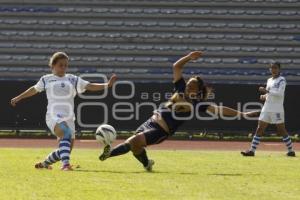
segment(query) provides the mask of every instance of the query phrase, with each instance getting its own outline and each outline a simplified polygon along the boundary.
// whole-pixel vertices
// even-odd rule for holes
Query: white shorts
[[[46,119],[46,123],[52,134],[56,135],[54,131],[55,126],[60,123],[64,121],[64,119],[63,118],[55,117],[49,117],[47,114]],[[75,123],[73,119],[70,119],[65,121],[68,127],[71,129],[72,139],[75,139]]]
[[[259,120],[270,124],[280,124],[285,122],[284,116],[284,112],[261,112],[260,117],[259,115]]]

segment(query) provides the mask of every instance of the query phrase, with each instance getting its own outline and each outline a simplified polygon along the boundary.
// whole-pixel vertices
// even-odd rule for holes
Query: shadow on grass
[[[207,175],[214,176],[241,176],[244,174],[236,173],[226,173],[228,174],[224,173],[217,173],[213,174],[209,174]]]
[[[149,172],[145,171],[121,171],[105,170],[95,170],[81,169],[77,169],[73,171],[77,172],[98,173],[107,173],[124,174],[141,174],[145,173],[156,174],[169,174],[186,175],[198,175],[198,173],[181,172],[172,172],[156,171]]]

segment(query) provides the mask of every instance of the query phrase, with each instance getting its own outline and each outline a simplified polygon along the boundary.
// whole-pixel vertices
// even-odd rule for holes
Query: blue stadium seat
[[[131,72],[131,69],[127,68],[114,68],[113,71],[114,73],[123,74],[127,74]]]
[[[187,33],[176,33],[172,34],[172,37],[176,39],[186,39],[190,37],[191,36]]]
[[[173,14],[177,13],[177,10],[176,9],[166,8],[161,8],[163,9],[159,9],[159,12],[162,14]]]
[[[246,47],[241,47],[242,52],[243,51],[250,52],[256,52],[258,49],[258,47],[252,46],[253,47],[248,46]]]
[[[143,13],[143,9],[141,8],[127,8],[126,11],[127,13],[132,14],[139,14]]]
[[[176,11],[178,12],[176,13],[185,15],[188,14],[193,14],[194,12],[194,10],[192,9],[180,9]]]
[[[45,61],[49,58],[48,57],[41,55],[32,55],[28,57],[30,58],[28,59],[33,60],[40,60]]]
[[[159,9],[155,8],[145,8],[143,11],[143,13],[148,14],[157,14],[161,11]]]
[[[116,60],[120,62],[132,62],[134,60],[133,57],[117,57]]]
[[[95,44],[88,44],[84,45],[84,48],[87,49],[100,49],[101,47],[101,45]]]
[[[149,73],[149,70],[147,69],[131,69],[131,73],[136,74],[145,74]]]
[[[107,50],[115,50],[119,48],[119,45],[113,44],[105,44],[101,45],[102,49]]]
[[[72,37],[76,37],[80,38],[88,36],[87,35],[87,33],[85,32],[69,32],[69,35]]]
[[[53,35],[52,34],[52,32],[48,31],[36,31],[34,34],[37,36],[46,37]]]
[[[99,60],[99,58],[98,57],[94,57],[88,56],[90,57],[82,57],[82,61],[91,62],[95,62]]]
[[[138,21],[125,21],[124,24],[124,26],[132,26],[133,27],[141,25],[140,24],[140,22]]]
[[[193,39],[204,39],[208,38],[208,35],[203,33],[199,33],[195,34],[192,34],[189,36]]]
[[[240,63],[247,64],[254,64],[258,62],[258,60],[256,58],[252,57],[243,57],[245,58],[240,58],[239,61]]]
[[[24,61],[29,59],[29,56],[25,55],[16,55],[12,56],[12,59],[18,61]]]
[[[13,43],[0,43],[0,48],[14,48],[15,46],[15,44]]]
[[[259,51],[262,52],[273,52],[277,49],[274,47],[259,47]]]
[[[120,45],[119,49],[120,48],[122,50],[131,50],[135,49],[135,45]]]
[[[204,15],[210,14],[211,12],[211,10],[205,9],[196,9],[195,12],[195,14]]]
[[[152,50],[153,49],[153,45],[139,45],[135,47],[137,48],[135,49],[140,50]]]
[[[96,13],[108,13],[109,11],[109,9],[107,8],[103,8],[99,7],[101,8],[92,8],[92,11]]]
[[[49,44],[47,43],[33,43],[32,46],[32,48],[42,49],[46,49],[49,48]]]
[[[75,8],[69,7],[60,7],[59,10],[59,12],[70,13],[75,11]]]
[[[277,38],[278,40],[289,41],[293,40],[294,37],[291,35],[281,35],[277,36]]]
[[[77,7],[79,8],[75,8],[73,12],[80,13],[89,13],[93,10],[91,8],[83,7]]]
[[[168,62],[168,58],[162,57],[154,57],[150,59],[152,60],[150,61],[155,62]]]
[[[168,27],[172,27],[176,25],[176,23],[175,22],[163,21],[162,22],[158,22],[158,26]],[[153,22],[152,23],[153,25]]]
[[[233,52],[241,51],[239,50],[242,49],[238,46],[224,46],[224,51]]]
[[[289,52],[293,51],[293,48],[291,47],[277,47],[276,50],[278,52]]]
[[[102,26],[106,25],[107,22],[102,20],[99,20],[95,21],[89,21],[89,24],[93,26]]]
[[[150,62],[151,60],[151,58],[149,57],[134,57],[134,61],[137,62]]]

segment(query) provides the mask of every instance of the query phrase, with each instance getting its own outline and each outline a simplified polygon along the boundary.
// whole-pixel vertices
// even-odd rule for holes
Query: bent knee
[[[144,135],[140,134],[138,134],[133,137],[129,138],[129,140],[127,141],[130,145],[131,149],[133,152],[138,151],[146,146]]]

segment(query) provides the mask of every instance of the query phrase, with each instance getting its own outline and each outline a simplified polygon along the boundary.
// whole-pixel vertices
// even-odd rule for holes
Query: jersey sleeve
[[[275,87],[273,87],[269,90],[268,94],[274,96],[284,96],[285,89],[286,85],[286,81],[285,79],[281,79],[278,83],[273,86]]]
[[[36,91],[40,92],[45,91],[45,80],[44,76],[42,77],[41,77],[37,83],[32,87],[34,87]]]
[[[181,78],[175,82],[174,83],[174,92],[184,93],[182,92],[184,92],[186,87],[186,83],[184,79],[182,78]]]
[[[76,86],[78,94],[79,92],[80,94],[85,92],[86,90],[86,86],[91,82],[82,79],[81,77],[77,77]]]

